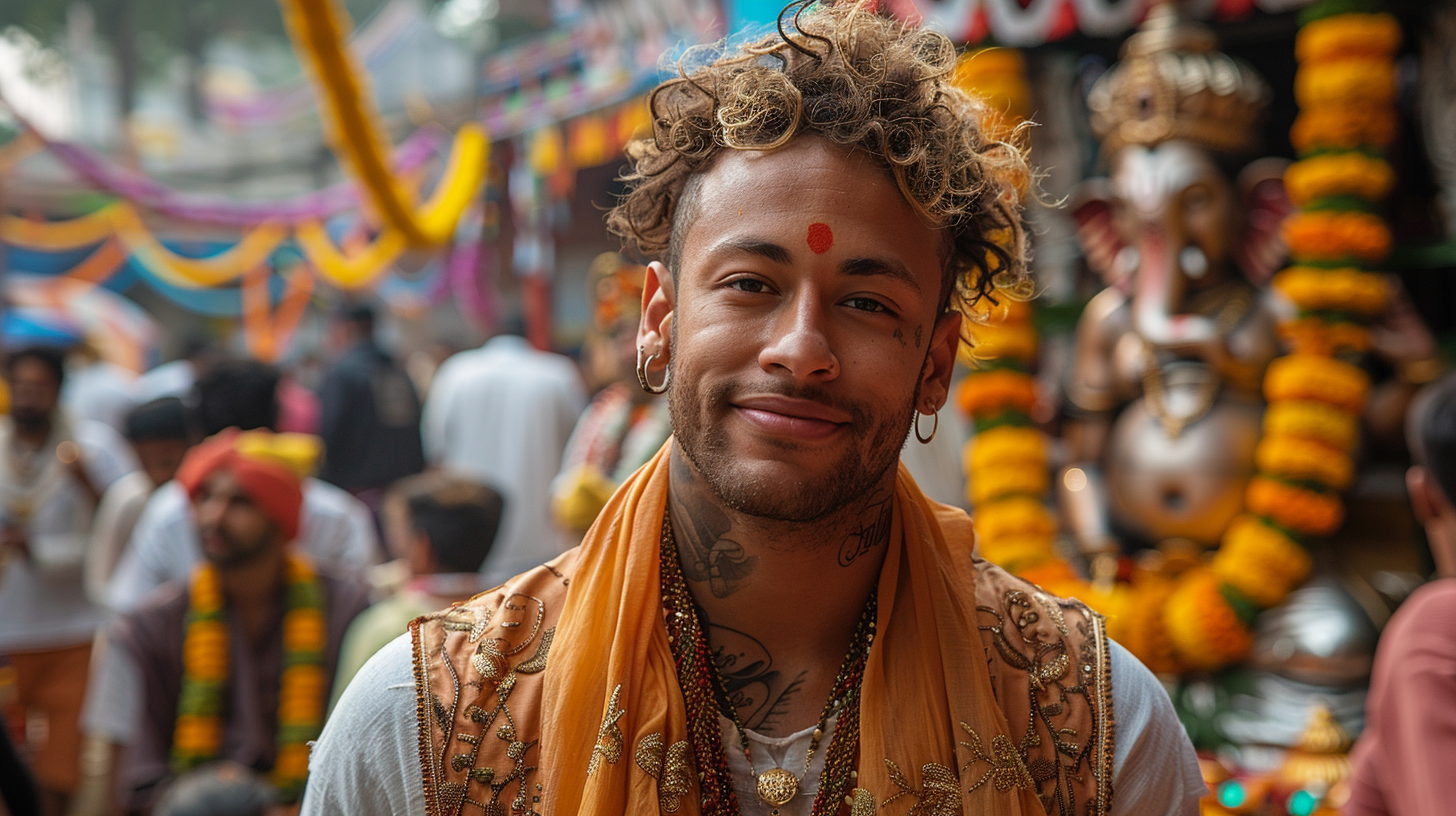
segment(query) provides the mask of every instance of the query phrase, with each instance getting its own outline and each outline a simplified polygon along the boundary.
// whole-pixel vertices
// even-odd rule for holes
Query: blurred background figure
[[[420,472],[425,465],[420,433],[420,403],[409,375],[375,340],[376,318],[374,309],[366,304],[354,304],[336,313],[332,327],[334,345],[343,352],[324,376],[319,395],[321,411],[319,430],[327,453],[319,477],[352,493],[377,513],[382,502],[384,489],[395,480]]]
[[[490,585],[545,562],[567,549],[567,541],[550,514],[551,481],[557,472],[568,438],[587,400],[577,368],[567,357],[531,348],[518,321],[477,349],[462,352],[446,360],[436,373],[424,408],[422,435],[429,464],[469,477],[498,491],[505,502],[500,538],[481,570]]]
[[[167,581],[184,579],[202,555],[184,490],[175,481],[160,488],[152,495],[135,526],[130,544],[116,566],[107,590],[108,605],[119,612],[135,608],[149,592]],[[304,504],[298,546],[319,564],[345,571],[358,571],[375,563],[379,557],[374,521],[366,507],[346,492],[312,476],[303,481]],[[216,364],[196,382],[192,422],[200,435],[212,435],[229,428],[276,430],[278,371],[272,366],[255,361],[228,360]]]
[[[263,777],[238,763],[220,762],[190,772],[179,777],[169,785],[158,801],[152,816],[267,816],[287,812],[279,806],[279,798]]]
[[[104,606],[106,602],[106,588],[149,499],[156,489],[172,480],[192,443],[184,403],[176,397],[164,397],[132,409],[125,418],[124,427],[125,436],[140,467],[113,483],[103,494],[94,519],[89,546],[86,552],[84,574],[87,593],[93,603]]]
[[[333,695],[334,703],[359,669],[375,652],[405,632],[411,619],[468,599],[493,585],[478,572],[494,546],[501,519],[504,502],[498,492],[462,477],[433,472],[406,478],[390,487],[383,506],[384,525],[391,552],[408,563],[410,578],[397,592],[366,610],[351,624],[342,646]]]
[[[133,397],[138,404],[169,396],[184,398],[190,393],[195,383],[222,357],[205,336],[198,334],[193,334],[184,338],[178,358],[150,369],[136,378],[132,386]]]
[[[618,253],[603,253],[593,261],[588,278],[588,299],[594,304],[592,328],[582,352],[588,379],[598,390],[575,427],[564,454],[561,470],[553,484],[552,509],[557,522],[577,538],[584,534],[619,484],[658,451],[671,432],[667,400],[644,392],[636,378],[637,353],[636,342],[646,268],[629,262]]]
[[[85,687],[92,640],[103,612],[89,601],[83,587],[82,562],[99,494],[136,467],[130,451],[117,433],[102,423],[68,417],[59,404],[64,378],[64,354],[58,349],[34,348],[16,351],[6,358],[4,372],[11,396],[11,414],[0,419],[0,514],[0,561],[6,562],[0,585],[0,650],[13,668],[23,721],[42,725],[26,729],[31,765],[48,814],[61,814],[80,783],[78,720]]]
[[[119,753],[117,787],[124,810],[148,810],[158,801],[159,792],[175,774],[223,758],[266,773],[284,801],[298,801],[307,769],[307,741],[318,735],[345,628],[367,605],[367,588],[361,579],[313,564],[297,546],[304,504],[303,476],[312,468],[318,447],[309,438],[260,430],[241,432],[230,428],[191,450],[174,480],[185,496],[202,558],[181,580],[170,581],[149,594],[139,606],[113,620],[106,633],[107,649],[84,717],[87,734],[106,737]]]
[[[73,417],[101,422],[119,432],[123,432],[128,412],[137,405],[133,388],[137,374],[103,357],[92,341],[85,341],[72,349],[67,360],[66,382],[62,394],[62,403]]]

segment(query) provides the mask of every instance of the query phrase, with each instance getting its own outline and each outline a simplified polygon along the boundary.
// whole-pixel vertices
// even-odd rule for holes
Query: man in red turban
[[[219,760],[233,761],[269,775],[283,800],[292,802],[301,792],[307,769],[307,744],[320,730],[343,634],[354,617],[367,606],[367,588],[357,579],[336,577],[318,569],[290,543],[297,537],[303,500],[302,485],[320,451],[314,436],[228,429],[191,450],[175,477],[189,496],[204,558],[187,581],[163,584],[138,609],[115,620],[107,633],[110,645],[85,716],[88,733],[106,735],[124,754],[118,766],[122,806],[129,810],[150,808],[160,787],[176,773]]]

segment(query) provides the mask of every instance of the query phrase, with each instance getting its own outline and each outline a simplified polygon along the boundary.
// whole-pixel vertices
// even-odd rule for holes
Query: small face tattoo
[[[823,254],[833,247],[833,233],[828,224],[817,222],[809,225],[807,232],[807,244],[812,251],[817,254]]]

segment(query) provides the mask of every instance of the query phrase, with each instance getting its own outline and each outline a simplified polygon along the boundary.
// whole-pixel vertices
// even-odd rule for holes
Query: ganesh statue
[[[1268,283],[1285,258],[1279,225],[1292,209],[1283,187],[1284,161],[1255,159],[1257,124],[1271,93],[1253,69],[1219,51],[1211,30],[1183,19],[1167,4],[1157,7],[1125,45],[1121,60],[1095,83],[1088,97],[1094,131],[1101,140],[1108,177],[1087,182],[1071,202],[1086,260],[1107,284],[1080,317],[1068,378],[1067,463],[1055,484],[1065,527],[1101,583],[1135,574],[1171,587],[1180,571],[1203,563],[1245,510],[1246,492],[1255,469],[1265,406],[1261,385],[1271,362],[1282,353],[1276,325],[1287,310]],[[1374,646],[1374,624],[1344,586],[1317,563],[1299,565],[1299,578],[1311,572],[1312,584],[1262,616],[1253,634],[1254,648],[1288,654],[1254,666],[1263,677],[1234,690],[1207,683],[1195,698],[1218,699],[1220,713],[1258,722],[1288,723],[1288,736],[1245,728],[1239,740],[1292,745],[1316,700],[1356,716]],[[1131,612],[1141,630],[1133,648],[1155,671],[1187,670],[1188,660],[1162,659],[1171,650],[1158,614]]]

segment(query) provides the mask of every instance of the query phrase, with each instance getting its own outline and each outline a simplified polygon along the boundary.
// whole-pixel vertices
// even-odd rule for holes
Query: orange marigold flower
[[[1343,521],[1343,505],[1338,495],[1333,493],[1322,493],[1257,475],[1250,483],[1246,495],[1246,507],[1250,512],[1267,517],[1286,529],[1312,536],[1325,536],[1334,533]]]
[[[984,372],[975,372],[965,377],[960,386],[957,395],[959,407],[973,418],[992,417],[1009,410],[1030,414],[1037,397],[1035,380],[1028,374],[1016,371],[1001,369]]]
[[[1362,411],[1370,387],[1368,374],[1357,367],[1332,358],[1306,354],[1292,354],[1277,359],[1267,368],[1264,386],[1265,398],[1272,403],[1287,400],[1312,400],[1327,403],[1353,414]]]
[[[1389,253],[1391,242],[1389,228],[1381,218],[1372,214],[1355,211],[1304,211],[1291,216],[1284,224],[1284,236],[1291,254],[1298,259],[1338,261],[1354,258],[1369,263],[1379,262]]]
[[[1211,570],[1199,569],[1184,577],[1169,597],[1164,608],[1164,624],[1182,662],[1191,667],[1211,671],[1241,660],[1252,647],[1253,639],[1248,627],[1242,622],[1221,591],[1219,578]]]
[[[1291,141],[1298,152],[1303,155],[1319,149],[1384,149],[1394,141],[1398,124],[1393,108],[1342,104],[1302,110],[1290,131]]]

